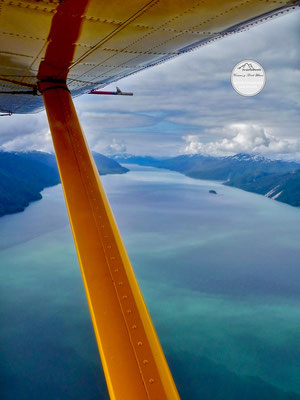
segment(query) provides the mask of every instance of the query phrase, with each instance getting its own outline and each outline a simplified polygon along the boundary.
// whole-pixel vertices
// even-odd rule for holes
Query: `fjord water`
[[[205,399],[209,400],[300,399],[300,210],[287,205],[214,182],[193,180],[177,173],[149,168],[129,166],[132,171],[124,175],[106,176],[102,179],[149,309],[183,400]],[[61,185],[44,190],[42,200],[31,205],[22,213],[0,218],[0,296],[1,400],[20,399],[75,399],[96,400],[108,398],[64,203]],[[216,189],[217,195],[208,192]]]

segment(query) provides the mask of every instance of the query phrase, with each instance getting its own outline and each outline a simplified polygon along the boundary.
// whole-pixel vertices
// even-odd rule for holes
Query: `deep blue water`
[[[300,210],[296,208],[214,182],[193,180],[177,173],[149,168],[133,167],[134,171],[124,175],[106,176],[102,179],[152,317],[181,395],[182,399],[223,399],[300,399]],[[23,213],[7,216],[0,219],[0,375],[1,399],[52,399],[108,399],[66,212],[61,185],[43,191],[43,200],[31,204]],[[215,189],[218,195],[209,194],[209,189]]]

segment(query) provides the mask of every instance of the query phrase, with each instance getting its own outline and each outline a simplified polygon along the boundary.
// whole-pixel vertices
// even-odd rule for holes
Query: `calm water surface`
[[[102,178],[118,223],[152,317],[183,400],[300,399],[300,210],[271,200],[214,182],[193,180],[177,173],[148,168],[130,166],[131,172],[124,175],[106,176]],[[96,400],[108,399],[71,234],[65,209],[61,185],[43,191],[43,200],[33,203],[22,213],[0,218],[0,387],[2,400],[18,399],[43,400],[75,399]],[[217,190],[217,195],[209,194],[210,189]]]

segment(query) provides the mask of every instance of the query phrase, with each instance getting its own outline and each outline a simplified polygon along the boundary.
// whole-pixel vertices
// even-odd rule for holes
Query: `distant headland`
[[[53,154],[35,151],[27,152],[8,152],[0,151],[0,217],[5,215],[23,211],[32,202],[42,198],[41,192],[44,188],[57,185],[60,181],[56,160]],[[97,153],[92,153],[100,175],[125,173],[129,170],[122,166],[116,161]]]

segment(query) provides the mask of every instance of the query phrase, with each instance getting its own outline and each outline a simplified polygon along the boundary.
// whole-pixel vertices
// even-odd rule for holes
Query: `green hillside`
[[[233,186],[251,192],[262,194],[270,198],[298,207],[300,206],[300,169],[293,172],[289,172],[284,174],[270,174],[264,173],[253,176],[254,175],[241,175],[234,178],[227,182],[226,185]]]
[[[45,188],[58,184],[60,181],[55,156],[52,154],[34,151],[35,152],[4,152],[0,151],[0,216],[22,211],[28,206],[30,202],[43,198],[40,193]],[[100,175],[125,173],[129,170],[121,166],[115,161],[97,153],[93,153],[95,162],[99,171]]]

